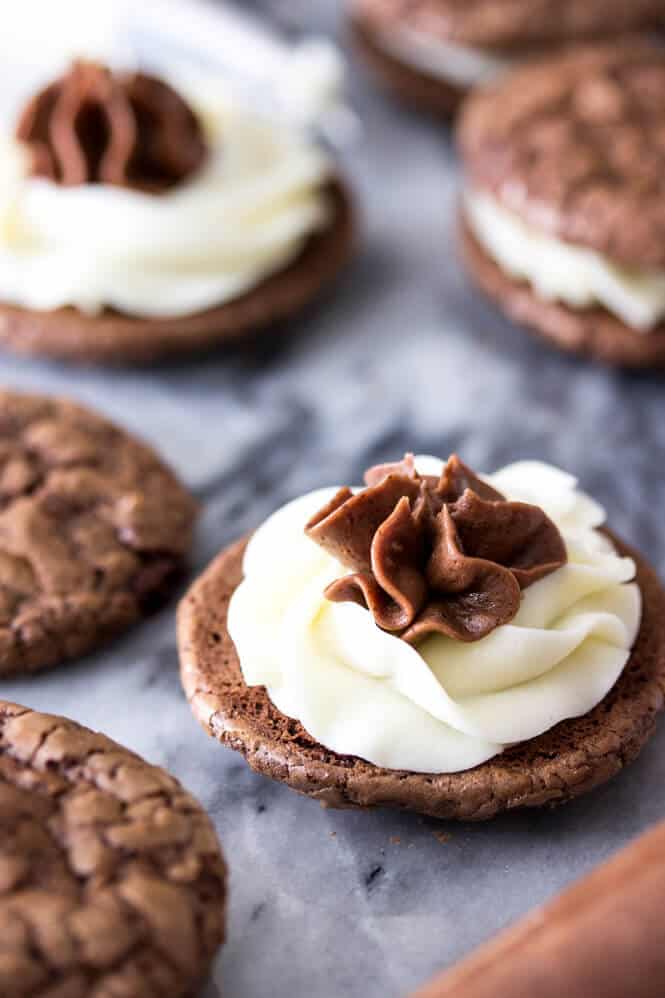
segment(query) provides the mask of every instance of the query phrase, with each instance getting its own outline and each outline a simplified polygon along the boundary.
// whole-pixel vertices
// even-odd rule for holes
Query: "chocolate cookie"
[[[383,769],[354,756],[341,756],[317,743],[298,721],[285,716],[272,703],[264,687],[248,687],[244,682],[235,648],[225,625],[230,596],[242,579],[242,558],[247,540],[240,541],[220,554],[182,601],[178,616],[182,682],[194,714],[212,736],[243,754],[252,768],[332,807],[396,806],[443,818],[482,820],[508,809],[561,803],[589,791],[614,775],[636,756],[653,731],[656,715],[663,709],[665,690],[665,593],[655,573],[636,552],[614,539],[620,552],[635,559],[644,605],[641,629],[627,665],[615,686],[596,708],[581,718],[566,720],[539,737],[516,746],[472,770],[449,774],[425,774]]]
[[[417,109],[446,120],[453,117],[465,94],[465,89],[431,74],[396,57],[381,41],[359,13],[350,19],[350,33],[355,49],[379,82],[396,97]]]
[[[125,629],[163,601],[179,576],[191,542],[196,503],[152,450],[94,412],[67,400],[0,391],[0,675],[37,671],[85,654]]]
[[[665,85],[665,52],[647,43],[588,46],[546,62],[521,69],[501,83],[469,98],[457,131],[469,190],[491,195],[495,202],[537,233],[571,248],[594,250],[613,267],[639,276],[665,274],[665,203],[660,186],[665,163],[665,113],[660,96]],[[665,359],[665,320],[660,320],[647,332],[635,328],[603,306],[575,307],[543,298],[528,282],[516,279],[499,265],[468,221],[463,226],[464,253],[476,282],[510,314],[565,349],[582,351],[606,361],[635,367],[662,366]]]
[[[191,352],[238,340],[290,319],[314,301],[333,282],[349,259],[352,252],[355,220],[351,196],[342,179],[329,185],[334,219],[329,227],[311,236],[300,254],[290,265],[266,279],[246,294],[221,306],[183,318],[149,319],[132,317],[109,309],[99,316],[88,316],[73,308],[44,311],[31,310],[0,303],[0,344],[20,354],[46,356],[75,362],[108,364],[143,363]]]
[[[510,278],[491,258],[477,242],[463,217],[460,221],[460,239],[463,258],[478,287],[499,305],[510,318],[528,327],[534,332],[557,347],[568,352],[582,354],[604,363],[631,368],[665,368],[665,323],[661,323],[647,335],[637,334],[617,318],[601,307],[577,310],[563,304],[540,299],[527,282]]]
[[[461,55],[484,54],[517,63],[535,55],[541,56],[556,46],[578,41],[622,36],[627,32],[645,31],[662,24],[664,18],[661,0],[640,0],[627,4],[621,0],[587,0],[583,3],[571,0],[419,0],[349,0],[352,32],[359,51],[384,84],[399,96],[423,110],[450,117],[473,84],[456,76],[451,62],[451,75],[446,75],[444,61],[436,72],[428,61],[408,52],[398,41],[403,32],[462,49]]]
[[[0,920],[0,993],[15,998],[96,998],[125,995],[134,998],[183,998],[201,983],[224,936],[226,869],[213,826],[197,802],[170,775],[107,738],[66,719],[44,714],[4,701],[0,703]]]

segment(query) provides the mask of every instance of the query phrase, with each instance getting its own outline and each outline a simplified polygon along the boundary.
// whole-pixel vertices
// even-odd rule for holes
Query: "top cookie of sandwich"
[[[449,41],[475,46],[504,48],[557,43],[574,39],[599,38],[648,27],[663,22],[663,7],[659,0],[583,0],[456,0],[355,0],[356,11],[364,18],[377,26],[387,27],[396,22],[403,23]]]
[[[661,97],[665,90],[665,52],[647,43],[631,43],[585,47],[518,70],[498,84],[474,95],[466,105],[457,135],[471,185],[490,192],[525,221],[560,239],[596,250],[619,263],[657,268],[665,266],[665,105]]]

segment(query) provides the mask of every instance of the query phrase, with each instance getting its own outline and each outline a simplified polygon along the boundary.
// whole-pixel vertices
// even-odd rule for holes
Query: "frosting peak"
[[[87,62],[75,62],[66,74],[35,95],[21,113],[15,136],[31,150],[31,175],[47,178],[65,186],[99,183],[131,188],[152,193],[165,191],[185,180],[201,166],[206,156],[206,146],[198,119],[184,99],[170,86],[155,77],[140,73],[114,73],[104,66]]]
[[[355,494],[348,488],[341,489],[306,525],[305,533],[352,573],[329,583],[324,594],[331,602],[355,602],[370,610],[377,625],[413,644],[436,632],[466,642],[479,640],[515,617],[521,604],[521,590],[563,566],[567,559],[565,545],[557,527],[539,506],[506,500],[502,494],[481,480],[455,454],[447,461],[439,477],[417,473],[413,455],[407,454],[402,462],[370,468],[365,475],[367,488]]]

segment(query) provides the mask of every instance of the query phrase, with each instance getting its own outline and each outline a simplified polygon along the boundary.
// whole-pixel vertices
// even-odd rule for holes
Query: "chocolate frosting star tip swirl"
[[[31,98],[20,115],[16,130],[16,138],[29,148],[31,175],[47,178],[64,186],[99,183],[130,188],[158,195],[183,182],[200,168],[208,154],[201,124],[185,100],[169,85],[156,77],[142,73],[114,72],[105,66],[90,62],[79,61],[73,63],[67,72]]]
[[[518,612],[523,589],[561,567],[567,560],[566,548],[558,529],[540,507],[506,500],[503,495],[484,482],[455,455],[451,456],[439,477],[418,474],[413,455],[408,453],[401,462],[373,467],[365,473],[366,488],[356,494],[344,487],[306,524],[305,533],[351,572],[330,584],[324,592],[331,602],[354,602],[370,610],[377,625],[413,645],[435,632],[466,642],[482,639],[497,627],[510,622]]]

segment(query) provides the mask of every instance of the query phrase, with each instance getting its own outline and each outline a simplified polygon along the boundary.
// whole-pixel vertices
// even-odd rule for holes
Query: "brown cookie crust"
[[[635,558],[644,604],[642,626],[630,658],[618,682],[601,703],[584,717],[566,720],[539,737],[514,747],[470,771],[450,774],[425,774],[383,769],[354,756],[340,756],[317,743],[297,720],[286,717],[271,702],[264,687],[248,687],[243,680],[235,648],[225,625],[230,597],[242,578],[242,560],[247,538],[223,551],[194,584],[178,609],[178,630],[182,683],[194,714],[210,735],[243,754],[252,768],[332,807],[394,806],[442,818],[485,820],[507,809],[559,804],[585,793],[612,777],[636,757],[653,730],[657,714],[663,709],[665,689],[665,593],[655,573],[635,551],[613,538],[620,552]]]
[[[72,362],[107,364],[142,364],[235,341],[289,319],[310,304],[332,283],[351,256],[354,239],[354,208],[349,190],[340,178],[328,187],[334,216],[331,225],[309,239],[300,255],[288,266],[242,296],[221,306],[183,318],[151,319],[132,317],[108,310],[99,316],[88,316],[71,307],[50,311],[37,311],[0,303],[0,345],[20,354],[52,357]]]
[[[105,737],[64,718],[44,714],[0,700],[0,994],[20,998],[101,998],[124,995],[134,998],[184,998],[202,980],[224,936],[226,869],[213,826],[203,810],[172,776]]]
[[[468,270],[476,285],[511,318],[562,350],[587,356],[606,364],[634,369],[665,369],[665,323],[661,323],[648,333],[638,333],[600,306],[584,309],[574,309],[564,304],[540,298],[527,282],[518,280],[505,273],[478,243],[466,222],[460,218],[460,241],[462,254]]]
[[[417,109],[448,121],[452,118],[465,95],[465,91],[452,83],[408,65],[389,53],[376,37],[376,33],[368,23],[359,14],[351,19],[349,29],[354,46],[361,57],[378,80],[399,99]]]
[[[665,48],[635,41],[571,49],[563,55],[518,69],[496,85],[471,95],[459,120],[458,139],[469,184],[491,192],[503,204],[539,230],[566,241],[591,248],[622,264],[646,268],[665,269],[665,199],[662,192],[662,178],[665,171]]]
[[[178,578],[190,546],[197,503],[151,449],[95,413],[71,401],[0,390],[0,676],[43,669],[82,655],[131,625],[165,599]]]
[[[661,0],[528,0],[350,0],[351,12],[376,30],[384,30],[396,25],[406,25],[449,41],[472,46],[501,48],[548,44],[621,35],[625,32],[653,27],[663,23],[664,15]]]

